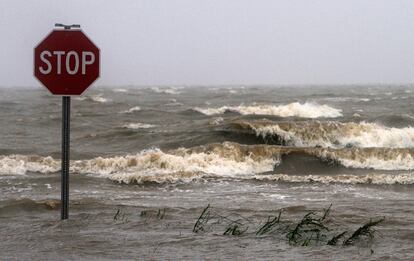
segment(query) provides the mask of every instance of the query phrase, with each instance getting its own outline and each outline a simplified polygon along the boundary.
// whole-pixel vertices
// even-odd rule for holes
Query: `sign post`
[[[62,145],[61,168],[61,219],[68,219],[69,191],[69,173],[70,157],[69,153],[70,149],[70,111],[71,97],[67,96],[63,96],[62,99]]]
[[[99,77],[100,65],[100,51],[92,41],[79,29],[72,28],[80,28],[80,25],[71,25],[55,24],[56,27],[64,27],[59,30],[55,29],[42,41],[34,48],[34,75],[52,94],[62,96],[62,137],[61,172],[61,220],[68,219],[69,215],[69,178],[70,156],[70,118],[71,96],[80,95]]]

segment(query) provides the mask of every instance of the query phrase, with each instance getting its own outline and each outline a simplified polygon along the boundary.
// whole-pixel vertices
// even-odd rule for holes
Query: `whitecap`
[[[153,128],[157,126],[155,125],[143,123],[130,123],[128,124],[123,126],[124,128],[133,129],[144,129]]]
[[[336,122],[324,122],[314,121],[305,123],[275,124],[247,123],[247,125],[255,131],[256,135],[265,138],[276,136],[280,137],[287,143],[294,146],[309,146],[313,147],[317,146],[326,147],[344,147],[348,146],[359,147],[378,147],[401,148],[410,148],[414,147],[414,127],[397,128],[393,127],[388,127],[375,123],[362,122],[358,123],[350,122],[346,123]]]
[[[110,99],[105,98],[101,95],[103,94],[99,94],[97,95],[92,95],[89,97],[92,101],[102,103],[106,103],[110,101]]]
[[[157,87],[151,87],[151,90],[157,93],[161,93],[165,94],[176,95],[180,94],[180,91],[177,90],[180,88],[172,87],[166,87],[168,88],[164,87],[165,88]]]
[[[126,93],[129,91],[126,89],[120,88],[116,88],[118,89],[113,89],[113,92]]]
[[[136,111],[140,111],[141,109],[141,107],[137,106],[135,106],[129,109],[121,112],[119,113],[132,113]]]
[[[49,156],[47,157],[34,156],[18,155],[11,155],[7,156],[0,156],[0,175],[24,175],[28,172],[51,173],[60,170],[60,163]]]
[[[316,103],[311,103],[307,102],[302,104],[298,102],[294,102],[286,105],[254,105],[246,106],[242,105],[238,106],[224,106],[217,108],[203,108],[195,107],[194,110],[206,115],[211,115],[222,114],[227,111],[236,112],[243,115],[267,115],[283,117],[291,117],[314,118],[334,118],[342,116],[342,110],[331,107],[327,105],[320,105]]]

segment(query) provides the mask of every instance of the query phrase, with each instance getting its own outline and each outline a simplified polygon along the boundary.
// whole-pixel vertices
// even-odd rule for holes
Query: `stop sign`
[[[53,95],[80,95],[99,77],[100,65],[100,52],[96,45],[80,30],[53,30],[48,36],[35,47],[34,52],[34,75]]]

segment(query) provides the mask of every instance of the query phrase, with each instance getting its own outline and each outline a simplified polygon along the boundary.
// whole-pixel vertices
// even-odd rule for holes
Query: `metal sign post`
[[[34,76],[54,95],[58,95],[62,96],[62,143],[61,166],[61,220],[69,219],[69,178],[70,156],[70,121],[71,95],[80,95],[99,77],[100,65],[100,50],[80,29],[80,25],[73,25],[55,24],[55,27],[63,27],[63,30],[54,30],[42,41],[34,48]]]
[[[69,208],[68,210],[69,198],[69,176],[70,156],[69,151],[70,153],[70,117],[71,97],[67,96],[63,96],[62,99],[62,144],[61,167],[61,220],[68,219],[68,214]]]

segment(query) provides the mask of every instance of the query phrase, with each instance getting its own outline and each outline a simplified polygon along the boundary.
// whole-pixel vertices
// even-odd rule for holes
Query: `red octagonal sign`
[[[80,30],[53,30],[34,50],[34,75],[53,95],[80,95],[99,77],[100,65],[100,52],[97,46]]]

